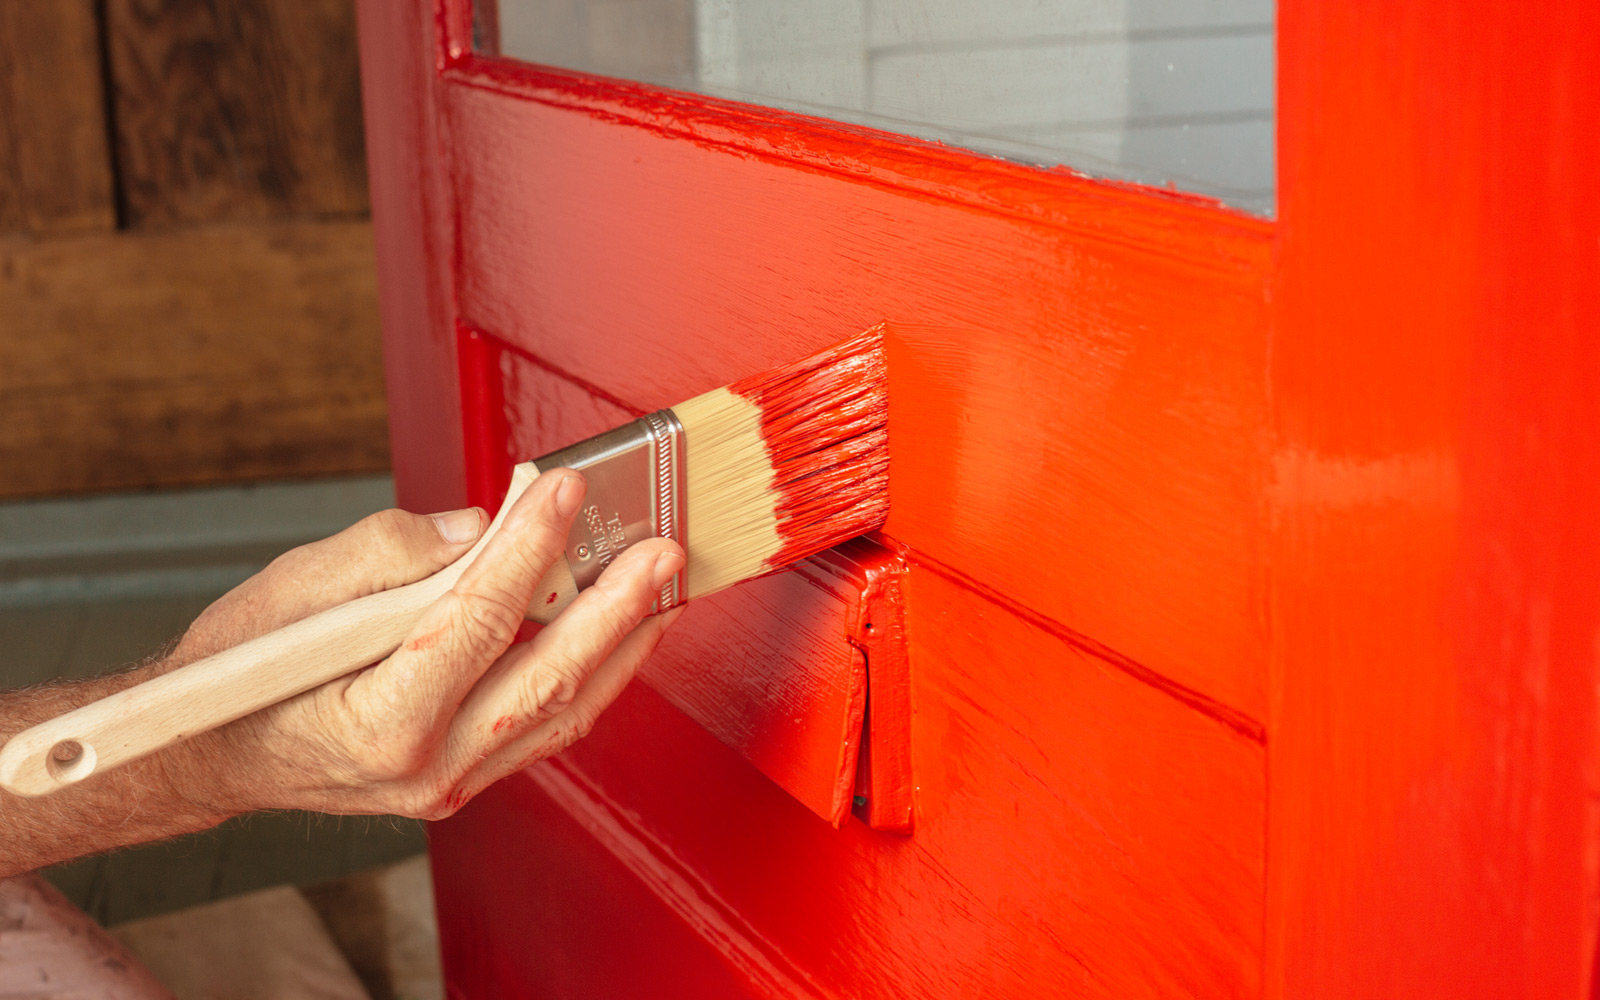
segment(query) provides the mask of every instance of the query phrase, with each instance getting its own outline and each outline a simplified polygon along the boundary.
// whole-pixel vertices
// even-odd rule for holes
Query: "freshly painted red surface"
[[[460,233],[459,306],[467,320],[632,406],[649,410],[778,365],[889,319],[891,537],[1260,725],[1266,709],[1265,533],[1268,226],[1260,220],[953,152],[916,146],[904,156],[905,185],[890,184],[891,142],[830,135],[772,112],[752,113],[750,151],[708,141],[718,133],[684,113],[682,133],[628,119],[644,88],[621,87],[608,113],[595,107],[602,84],[575,77],[572,109],[554,104],[563,94],[534,91],[467,74],[488,65],[474,59],[446,77],[444,96],[455,154],[473,167],[456,178]],[[1049,559],[1031,558],[1017,531],[1048,541]],[[813,143],[786,160],[766,151],[778,141]],[[992,204],[1010,187],[1023,202],[1010,211]],[[847,155],[864,157],[863,178],[848,171]],[[528,73],[541,86],[558,78]]]
[[[1600,26],[1600,6],[1588,0],[1523,3],[1280,3],[1280,241],[1273,295],[1272,698],[1267,982],[1271,996],[1573,998],[1592,995],[1600,857],[1600,669]]]
[[[881,537],[909,566],[900,583],[907,656],[884,688],[883,764],[869,758],[862,787],[884,791],[878,831],[852,819],[835,831],[753,763],[752,746],[726,741],[647,684],[635,686],[560,767],[535,769],[437,829],[434,851],[450,984],[463,996],[492,996],[538,983],[551,962],[540,926],[615,872],[524,873],[534,846],[568,836],[594,837],[756,995],[1255,995],[1260,978],[1265,760],[1264,506],[1269,225],[1210,206],[1010,165],[893,137],[566,74],[546,74],[444,52],[435,85],[445,142],[424,154],[449,162],[455,236],[451,274],[463,372],[467,444],[477,499],[494,496],[492,440],[536,450],[549,429],[650,409],[782,364],[888,319],[892,516]],[[619,995],[648,974],[653,951],[621,943],[589,971],[588,989]],[[705,674],[730,665],[720,629],[685,622]],[[526,801],[542,795],[580,823],[546,822]],[[692,976],[657,994],[698,995]],[[662,689],[681,695],[693,663]]]
[[[437,153],[440,144],[433,5],[404,2],[392,4],[361,3],[358,8],[360,55],[364,79],[373,82],[363,90],[365,133],[371,149],[389,152],[369,157],[369,176],[388,393],[392,401],[389,417],[396,486],[400,504],[416,511],[448,511],[465,503],[465,443],[460,415],[462,388],[457,379],[454,292],[450,266],[454,215],[444,161]]]
[[[697,928],[663,907],[649,886],[615,858],[611,844],[595,837],[584,816],[572,816],[527,777],[518,776],[496,787],[495,795],[470,802],[460,813],[461,822],[434,825],[429,836],[440,918],[448,930],[443,936],[443,961],[449,972],[451,1000],[467,997],[567,1000],[692,996],[709,1000],[743,1000],[751,995],[716,951],[705,947]],[[514,882],[502,878],[507,858],[522,858]],[[615,956],[624,949],[633,959],[619,965]]]
[[[915,788],[911,760],[911,706],[909,641],[906,630],[906,562],[904,557],[862,538],[813,556],[809,565],[835,575],[854,597],[847,625],[847,639],[865,657],[868,679],[867,726],[859,755],[854,800],[854,815],[873,828],[908,833],[912,830]]]
[[[693,602],[682,618],[683,629],[675,628],[640,674],[648,684],[831,825],[842,824],[850,811],[866,714],[867,666],[861,650],[847,642],[847,624],[861,596],[830,576],[801,563],[792,571],[762,578],[723,594]]]
[[[871,544],[856,543],[852,556],[828,555],[692,604],[641,674],[643,680],[745,758],[762,773],[830,823],[842,823],[851,805],[864,726],[868,680],[864,651],[854,640],[859,623],[886,584],[880,579],[895,561]],[[486,464],[498,470],[618,425],[632,414],[588,392],[493,338],[469,330],[476,352],[472,362],[487,367],[467,382],[496,383],[477,395],[501,408],[503,419],[483,421],[483,427],[504,427],[507,437],[484,446],[496,456]],[[905,755],[909,736],[902,729],[896,741],[884,723],[887,756],[878,779],[890,787],[908,785],[907,765],[901,762],[898,783],[891,779],[897,758]],[[883,644],[880,660],[889,665],[905,655],[892,641]],[[897,704],[893,694],[885,695],[885,708]]]
[[[918,786],[914,835],[879,832],[853,821],[834,831],[647,686],[632,686],[584,742],[563,756],[560,769],[593,791],[578,813],[587,826],[605,817],[619,861],[653,886],[660,906],[696,921],[738,921],[739,931],[707,932],[705,947],[742,969],[753,954],[778,956],[788,978],[808,985],[793,994],[771,989],[751,971],[751,996],[1249,996],[1258,979],[1264,768],[1259,745],[939,576],[913,568],[908,578],[912,623],[940,640],[913,648],[913,764]],[[537,769],[489,790],[461,819],[436,826],[432,850],[450,866],[437,888],[447,949],[520,952],[527,983],[548,958],[533,947],[539,925],[596,889],[587,871],[541,872],[525,883],[510,855],[487,849],[484,838],[520,824],[524,851],[568,834],[524,811],[524,798],[548,782]],[[598,994],[646,973],[650,955],[619,942],[589,977]],[[467,996],[494,996],[494,980],[467,974],[453,980]],[[496,929],[490,939],[462,940],[456,921]],[[660,984],[658,996],[694,996],[694,982]]]
[[[446,973],[455,996],[1582,996],[1592,991],[1600,907],[1600,571],[1600,130],[1600,7],[1575,0],[1528,5],[1280,3],[1280,221],[1252,220],[1197,200],[1017,166],[870,130],[469,55],[465,2],[364,5],[362,23],[401,495],[496,499],[510,452],[731,382],[888,321],[892,514],[876,540],[902,560],[894,607],[905,659],[877,658],[862,621],[848,626],[894,766],[880,770],[870,719],[856,787],[879,794],[834,830],[681,692],[700,672],[736,680],[713,625],[690,626],[671,682],[633,685],[588,738],[560,759],[502,782],[433,833]],[[904,806],[914,832],[889,832]]]

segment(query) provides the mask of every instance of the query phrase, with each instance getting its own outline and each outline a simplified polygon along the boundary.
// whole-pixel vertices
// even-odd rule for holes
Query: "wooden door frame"
[[[1268,624],[1266,995],[1578,996],[1591,988],[1597,906],[1596,634],[1600,634],[1599,416],[1600,244],[1600,139],[1589,124],[1600,120],[1600,9],[1572,0],[1525,10],[1433,0],[1404,6],[1286,0],[1279,7],[1279,218],[1270,227],[1272,328],[1268,363],[1263,618]],[[448,142],[440,122],[440,88],[498,72],[469,53],[470,11],[466,2],[362,4],[360,21],[370,149],[419,151],[409,158],[374,156],[371,168],[397,484],[405,506],[444,510],[468,498],[468,428],[439,414],[464,414],[459,358]],[[1156,193],[1020,169],[999,172],[1025,205],[1030,184],[1101,208],[1084,216],[1119,237],[1138,238],[1138,227],[1238,225],[1236,214]],[[972,190],[958,176],[975,161],[909,141],[870,151],[860,130],[837,129],[869,172],[926,154],[946,196]],[[606,85],[592,91],[594,115],[649,115],[660,95]],[[673,110],[697,112],[702,141],[744,142],[715,101],[687,100]],[[535,71],[516,71],[493,85],[538,88]]]
[[[1428,0],[1409,4],[1283,2],[1279,14],[1279,201],[1271,374],[1275,446],[1272,616],[1273,712],[1269,720],[1268,995],[1577,997],[1592,989],[1596,918],[1596,638],[1600,633],[1600,404],[1600,132],[1600,7],[1577,0],[1522,6]]]

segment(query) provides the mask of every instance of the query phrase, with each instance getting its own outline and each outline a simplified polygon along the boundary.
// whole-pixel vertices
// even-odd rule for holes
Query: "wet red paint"
[[[885,320],[893,474],[882,541],[902,552],[914,836],[825,824],[750,759],[766,732],[721,738],[647,685],[633,685],[577,748],[492,789],[432,839],[447,976],[458,996],[488,997],[537,986],[552,996],[617,995],[1580,996],[1591,989],[1600,877],[1595,635],[1600,633],[1600,389],[1600,204],[1599,8],[1592,4],[1280,4],[1282,223],[1249,219],[1199,201],[1022,167],[849,126],[463,54],[464,5],[450,0],[435,22],[414,2],[361,8],[398,479],[404,497],[463,491],[459,415],[482,463],[573,411],[654,409],[818,349]],[[513,405],[485,356],[456,372],[456,318],[537,365],[552,392]]]
[[[761,411],[761,427],[773,471],[774,510],[782,546],[767,562],[772,567],[786,566],[806,556],[883,526],[889,507],[889,463],[887,378],[882,329],[877,328],[793,362],[741,379],[729,386],[730,391],[753,402]]]
[[[864,581],[823,564],[831,554],[791,572],[773,575],[690,606],[640,673],[640,679],[739,752],[752,765],[825,820],[841,823],[848,814],[867,694],[867,677],[860,653],[843,639],[862,610]],[[513,432],[503,455],[539,454],[627,421],[630,412],[606,401],[519,352],[507,349],[502,356],[503,397]]]
[[[492,734],[498,734],[510,727],[516,722],[516,716],[504,716],[499,718],[492,724],[491,731]]]
[[[447,795],[445,801],[445,809],[452,813],[462,808],[472,797],[471,793],[463,787],[454,787]]]
[[[651,410],[829,347],[885,321],[892,502],[880,539],[908,557],[902,596],[907,653],[898,696],[886,683],[887,758],[883,824],[909,805],[912,837],[848,820],[835,831],[791,792],[831,774],[818,757],[751,761],[783,744],[777,716],[744,733],[718,722],[684,670],[666,699],[647,683],[630,687],[590,737],[560,757],[573,785],[516,777],[434,832],[441,930],[451,988],[468,997],[549,985],[598,943],[573,930],[545,949],[549,922],[605,894],[614,924],[699,927],[685,960],[701,970],[662,988],[651,942],[607,947],[605,963],[584,966],[591,994],[651,980],[655,995],[717,995],[705,968],[732,968],[749,993],[792,979],[829,995],[1256,995],[1259,991],[1264,870],[1265,754],[1261,740],[1192,707],[1212,703],[1260,728],[1266,709],[1262,484],[1269,480],[1266,373],[1271,225],[1198,203],[1027,168],[856,129],[586,77],[447,56],[434,93],[449,141],[421,152],[432,163],[448,148],[456,235],[451,287],[462,324],[502,344],[497,412],[467,415],[469,439],[534,444],[571,411],[598,417],[598,400]],[[679,625],[721,674],[738,675],[744,645],[686,617]],[[532,873],[522,859],[532,838],[582,865]],[[742,612],[752,631],[791,625],[779,603],[755,602]],[[796,704],[793,726],[821,719],[821,697]],[[843,624],[825,642],[852,648]],[[389,100],[374,78],[367,99]]]
[[[1584,0],[1518,5],[1427,0],[1400,5],[1361,0],[1340,4],[1280,3],[1281,264],[1274,281],[1272,619],[1274,641],[1268,979],[1272,996],[1570,998],[1593,996],[1600,873],[1600,711],[1596,710],[1600,623],[1600,129],[1600,5]]]
[[[833,345],[885,320],[892,453],[890,536],[1162,675],[1261,721],[1266,707],[1262,484],[1268,481],[1266,372],[1270,227],[1262,221],[945,151],[894,158],[888,141],[860,149],[871,184],[832,171],[857,145],[776,115],[757,114],[757,145],[781,134],[798,149],[791,160],[768,153],[733,156],[704,141],[716,103],[691,118],[688,139],[644,125],[598,128],[592,113],[561,108],[557,74],[528,74],[551,85],[536,98],[448,75],[444,96],[455,150],[479,180],[460,183],[460,305],[466,320],[578,381],[641,409],[664,406]],[[971,188],[1008,189],[1035,208],[1024,217],[973,202]],[[1019,558],[1019,534],[1050,539],[1053,559]],[[484,178],[523,177],[517,198]],[[809,206],[774,222],[773,203]],[[560,150],[587,149],[582,168]],[[1019,274],[1052,278],[1019,284]]]
[[[552,592],[546,599],[545,604],[553,604],[558,598],[558,593]]]

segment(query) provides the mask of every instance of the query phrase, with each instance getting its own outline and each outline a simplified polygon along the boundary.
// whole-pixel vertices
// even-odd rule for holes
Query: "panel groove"
[[[937,560],[904,548],[901,553],[910,565],[928,570],[1088,655],[1095,657],[1132,678],[1169,696],[1257,744],[1266,745],[1265,725],[1249,715],[1175,681],[1123,654],[989,587],[960,571]]]

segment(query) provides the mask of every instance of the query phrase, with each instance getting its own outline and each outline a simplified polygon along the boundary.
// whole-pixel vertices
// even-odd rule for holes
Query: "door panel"
[[[872,734],[877,758],[861,761],[861,794],[874,806],[868,816],[874,825],[903,828],[909,825],[907,742],[903,706],[904,641],[900,613],[886,578],[901,573],[900,560],[879,546],[859,542],[803,561],[794,567],[694,602],[642,670],[639,677],[820,816],[836,825],[843,822],[857,792],[858,760],[866,730]],[[612,428],[637,414],[542,366],[522,352],[475,330],[463,328],[463,377],[478,389],[469,405],[501,418],[483,421],[475,438],[474,501],[491,506],[504,491],[510,465]],[[868,651],[872,654],[875,719],[867,723]]]
[[[837,123],[473,55],[464,0],[365,0],[361,28],[397,485],[408,506],[435,510],[487,491],[510,428],[458,319],[515,344],[539,365],[624,411],[665,404],[884,320],[890,321],[894,513],[881,537],[909,563],[906,606],[916,827],[910,837],[826,823],[646,684],[631,687],[594,734],[562,759],[512,776],[437,830],[434,851],[447,972],[455,996],[1272,996],[1582,997],[1595,993],[1600,562],[1596,243],[1600,228],[1600,9],[1587,0],[1528,5],[1280,2],[1282,214],[1272,225],[1188,197],[1035,169]],[[554,398],[514,419],[557,425]]]
[[[428,215],[422,253],[395,252],[431,282],[455,349],[442,364],[438,325],[403,316],[389,343],[412,379],[423,357],[460,400],[456,417],[436,383],[415,398],[436,418],[461,421],[464,461],[450,454],[438,429],[401,425],[413,471],[401,474],[402,496],[424,493],[427,468],[487,501],[499,487],[509,441],[526,448],[584,422],[662,406],[888,321],[892,516],[876,540],[903,556],[914,823],[910,836],[823,821],[678,699],[635,684],[578,748],[500,784],[439,830],[434,845],[449,982],[462,997],[533,988],[563,955],[598,956],[590,937],[541,933],[566,910],[591,914],[599,892],[624,928],[677,920],[753,995],[880,997],[908,995],[1256,996],[1259,992],[1264,869],[1265,525],[1270,224],[1204,202],[1019,166],[871,130],[474,56],[466,51],[464,8],[447,2],[438,21],[417,23],[433,73],[417,141],[440,174],[413,178]],[[657,953],[622,941],[613,960],[585,962],[582,984],[597,996],[637,993]],[[738,648],[708,619],[681,640],[698,651],[662,690],[704,671],[737,674]],[[718,994],[722,974],[702,967],[655,991]],[[548,840],[575,869],[551,873],[536,853]],[[491,343],[507,343],[522,365],[508,377]]]
[[[752,993],[750,979],[728,963],[725,949],[712,948],[702,937],[705,926],[691,924],[653,894],[637,872],[618,859],[614,844],[594,835],[606,819],[572,814],[525,775],[515,776],[469,804],[454,822],[433,825],[429,840],[449,997],[502,998],[536,996],[544,1000],[631,1000],[635,998],[735,1000],[757,996],[805,996],[801,991]],[[510,879],[503,865],[483,865],[482,860],[527,856],[536,845],[537,863],[516,867]]]
[[[585,81],[573,91],[454,82],[445,92],[454,150],[472,168],[458,176],[460,307],[466,319],[641,410],[664,406],[890,320],[891,538],[1112,650],[1139,670],[1258,734],[1266,706],[1260,553],[1264,485],[1267,226],[1255,220],[1002,164],[916,148],[931,161],[866,181],[823,159],[805,125],[761,118],[739,141],[699,142],[732,124],[666,125],[633,107],[637,89]]]
[[[626,834],[603,833],[664,904],[694,922],[737,916],[740,940],[727,960],[744,965],[750,954],[777,954],[808,986],[800,995],[852,997],[981,996],[1235,997],[1256,995],[1260,944],[1264,760],[1262,747],[932,572],[912,570],[910,599],[917,623],[949,641],[915,663],[913,763],[919,786],[916,833],[908,839],[853,823],[832,831],[652,691],[636,685],[607,713],[589,738],[562,757],[554,778],[536,778],[542,767],[493,789],[461,816],[461,826],[521,826],[520,844],[537,845],[562,832],[514,804],[534,786],[554,790],[593,826],[622,824]],[[477,907],[506,922],[505,940],[522,939],[523,908],[561,910],[565,899],[596,891],[580,873],[559,876],[502,866],[488,873],[463,870],[485,833],[453,831],[455,819],[441,826],[434,845],[460,886],[440,885],[447,947],[476,947],[451,941],[455,908]],[[622,995],[605,962],[587,972],[596,996]],[[528,982],[545,958],[529,948],[510,982]],[[547,901],[537,895],[557,876],[569,883]],[[592,790],[579,801],[562,791],[573,780]],[[650,733],[650,754],[639,753],[639,733]]]

